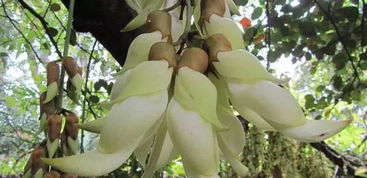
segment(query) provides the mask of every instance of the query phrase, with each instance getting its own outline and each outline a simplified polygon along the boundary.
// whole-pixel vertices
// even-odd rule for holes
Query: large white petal
[[[216,135],[212,126],[212,125],[206,122],[202,119],[198,113],[189,110],[185,110],[179,103],[172,99],[168,107],[167,114],[167,128],[173,143],[175,147],[181,155],[185,163],[184,166],[185,167],[189,166],[197,173],[204,176],[212,176],[217,175],[218,171],[219,161],[219,157],[217,141]]]
[[[174,42],[178,41],[179,37],[183,34],[185,28],[186,20],[186,15],[183,15],[183,19],[181,20],[180,21],[181,6],[180,6],[175,9],[168,12],[171,16],[171,31],[172,39]],[[167,0],[166,3],[165,8],[167,8],[173,6],[178,0]],[[186,6],[185,8],[183,14],[186,14]]]
[[[119,73],[122,73],[129,69],[133,68],[134,67],[140,63],[144,61],[147,61],[148,59],[149,52],[152,45],[157,42],[163,41],[161,32],[159,30],[149,33],[144,33],[136,37],[131,43],[129,47],[125,63],[124,65]]]
[[[217,54],[218,62],[213,62],[213,64],[220,75],[221,75],[228,79],[236,79],[246,83],[255,82],[262,80],[268,80],[277,83],[281,83],[281,81],[272,76],[265,68],[260,62],[256,56],[245,50],[234,50],[232,51],[220,52]]]
[[[101,132],[100,140],[98,148],[101,152],[108,153],[112,153],[127,147],[131,147],[136,142],[139,144],[143,138],[146,131],[152,127],[159,119],[164,112],[166,107],[168,98],[168,94],[166,90],[165,90],[152,94],[144,96],[136,96],[130,97],[120,103],[116,103],[112,108],[108,115],[108,119],[103,126]]]
[[[301,126],[283,130],[280,130],[280,132],[289,137],[297,140],[303,142],[319,142],[333,136],[341,131],[350,124],[352,120],[335,121],[333,120],[307,120],[305,124]]]
[[[215,14],[214,14],[210,16],[210,18],[209,23],[205,21],[204,31],[205,37],[209,37],[214,34],[219,33],[223,34],[231,43],[232,49],[234,50],[238,49],[242,49],[244,48],[243,33],[235,21],[229,18],[221,17]]]
[[[228,86],[231,96],[233,103],[236,103],[235,107],[245,106],[249,108],[254,111],[267,121],[270,125],[279,130],[286,128],[294,127],[303,125],[306,121],[305,117],[301,108],[295,99],[290,92],[271,82],[267,81],[263,81],[252,84],[236,83],[229,82]],[[240,111],[242,109],[237,109]]]
[[[223,124],[219,121],[216,111],[217,99],[217,92],[215,87],[207,77],[201,73],[193,70],[187,67],[181,67],[176,78],[174,92],[174,96],[175,100],[179,102],[182,106],[188,109],[192,110],[196,112],[207,122],[213,124],[217,128],[221,129],[225,128]]]
[[[71,156],[60,158],[51,159],[41,158],[43,162],[50,165],[55,168],[67,173],[74,174],[85,177],[100,176],[111,172],[121,166],[124,161],[130,156],[132,150],[125,150],[111,154],[107,154],[101,153],[96,150],[95,151],[89,152],[82,154]]]
[[[117,99],[117,98],[120,94],[124,87],[125,87],[126,83],[128,77],[131,72],[130,68],[129,70],[128,70],[122,74],[117,76],[116,77],[116,81],[113,86],[111,91],[110,100],[112,101],[116,99]]]

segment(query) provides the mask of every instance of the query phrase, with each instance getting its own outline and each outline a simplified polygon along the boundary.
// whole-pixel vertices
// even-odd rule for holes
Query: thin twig
[[[358,80],[360,80],[357,67],[356,67],[349,51],[346,46],[346,45],[338,28],[334,20],[330,14],[319,4],[317,0],[314,0],[315,3],[323,13],[324,13],[331,23],[337,35],[339,40],[341,43],[344,50],[347,55],[348,59],[351,63],[352,67],[354,71],[354,75],[356,75]]]
[[[23,33],[17,26],[14,22],[14,21],[8,14],[6,10],[4,1],[2,0],[1,0],[2,4],[2,7],[5,15],[13,26],[20,34],[23,37],[27,44],[28,44],[35,55],[35,56],[42,65],[43,63],[42,59],[41,59],[32,45],[32,44],[26,37]]]
[[[270,21],[271,19],[270,18],[269,1],[270,0],[266,0],[266,9],[267,25],[267,36],[266,41],[268,49],[267,56],[267,70],[271,69],[270,68],[270,59],[269,61],[271,46],[271,36]]]
[[[93,53],[95,49],[97,42],[97,40],[95,40],[95,41],[92,48],[89,58],[88,62],[87,67],[86,79],[84,87],[84,99],[82,109],[81,122],[84,123],[85,119],[85,112],[86,108],[85,107],[87,99],[87,92],[86,92],[88,89],[88,83],[90,71],[90,69]],[[82,154],[84,151],[84,146],[83,148],[84,140],[84,130],[82,130],[81,133],[81,150],[80,150]]]
[[[48,29],[48,23],[44,20],[42,16],[38,14],[35,10],[22,0],[18,0],[18,1],[22,6],[22,7],[26,9],[40,21],[44,29],[46,34],[49,38],[54,47],[56,52],[61,59],[62,57],[62,55],[58,47],[57,43],[53,38],[51,34]]]

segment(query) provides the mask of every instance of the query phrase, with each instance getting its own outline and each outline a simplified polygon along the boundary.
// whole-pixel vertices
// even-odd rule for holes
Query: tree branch
[[[336,24],[336,23],[330,14],[319,4],[317,0],[314,0],[315,3],[319,8],[325,15],[328,19],[332,25],[337,35],[339,40],[341,43],[344,50],[347,55],[348,59],[351,63],[352,67],[354,71],[354,75],[360,80],[357,67],[356,67],[349,51],[347,48],[342,36]]]
[[[22,7],[26,9],[40,21],[44,29],[47,36],[48,36],[56,51],[56,52],[61,59],[62,57],[62,53],[60,51],[56,42],[53,38],[48,29],[48,24],[41,15],[38,14],[35,10],[22,0],[17,0],[22,6]]]
[[[13,27],[17,30],[26,42],[28,44],[35,55],[35,56],[42,65],[43,63],[42,59],[41,59],[36,51],[32,45],[32,43],[28,40],[24,34],[17,26],[14,22],[14,21],[8,14],[6,10],[4,1],[2,0],[1,1],[3,10],[6,17],[7,18],[8,18]]]

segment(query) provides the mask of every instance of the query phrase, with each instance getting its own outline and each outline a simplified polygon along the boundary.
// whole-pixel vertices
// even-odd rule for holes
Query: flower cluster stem
[[[66,37],[64,45],[63,57],[65,57],[68,55],[69,49],[70,40],[71,34],[72,25],[74,8],[75,2],[75,0],[70,0],[69,9],[68,20],[67,22]],[[61,110],[62,108],[63,90],[64,84],[65,70],[62,66],[61,71],[59,87],[58,93],[59,92],[57,99],[57,103],[56,104],[57,110]]]

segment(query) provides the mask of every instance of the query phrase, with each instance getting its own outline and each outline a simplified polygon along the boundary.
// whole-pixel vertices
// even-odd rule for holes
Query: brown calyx
[[[43,113],[46,113],[47,116],[55,112],[54,102],[43,103],[46,98],[46,92],[44,92],[40,95],[39,99],[40,107],[40,115],[42,116]]]
[[[78,178],[78,176],[74,174],[63,174],[62,173],[61,178]]]
[[[58,138],[60,134],[62,123],[61,116],[58,114],[52,114],[54,115],[50,115],[47,121],[47,133],[48,139],[52,142]]]
[[[58,172],[54,171],[49,171],[51,172],[46,173],[44,177],[47,178],[60,178],[60,174]]]
[[[79,68],[76,62],[72,57],[68,56],[66,57],[64,57],[62,61],[62,64],[65,69],[67,73],[70,77],[74,77],[79,72]]]
[[[54,62],[49,62],[47,65],[46,69],[47,73],[47,85],[49,85],[54,82],[58,82],[59,80],[60,71],[59,66],[56,61],[52,61]]]
[[[190,47],[185,50],[180,58],[179,64],[178,65],[178,69],[180,69],[182,67],[186,66],[196,71],[203,73],[207,70],[208,64],[208,57],[207,53],[203,50],[199,48],[195,47]]]
[[[176,54],[174,46],[170,43],[166,42],[158,42],[154,44],[151,46],[148,57],[149,60],[166,60],[168,63],[170,68],[171,67],[176,67],[177,65],[175,58],[176,58]]]
[[[30,169],[32,174],[35,174],[37,170],[44,167],[44,163],[42,162],[40,158],[45,156],[46,155],[46,151],[44,147],[40,145],[37,145],[32,152],[29,160],[25,168],[26,171]]]
[[[206,40],[204,44],[204,48],[208,51],[210,61],[216,61],[218,60],[217,57],[218,52],[232,51],[231,43],[228,40],[223,34],[218,33],[212,35]]]
[[[78,128],[76,124],[78,123],[78,117],[73,113],[71,113],[66,116],[66,123],[65,128],[68,136],[72,137],[75,141],[77,138],[78,132]]]
[[[168,42],[172,43],[171,28],[171,15],[168,13],[169,12],[156,10],[157,11],[153,11],[147,16],[146,25],[147,32],[153,32],[159,30],[162,34],[162,39],[167,38],[168,38]]]
[[[225,10],[225,6],[226,7],[224,0],[201,0],[201,18],[200,16],[201,21],[205,20],[209,22],[210,16],[213,14],[215,14],[222,17],[224,16],[226,8]]]

